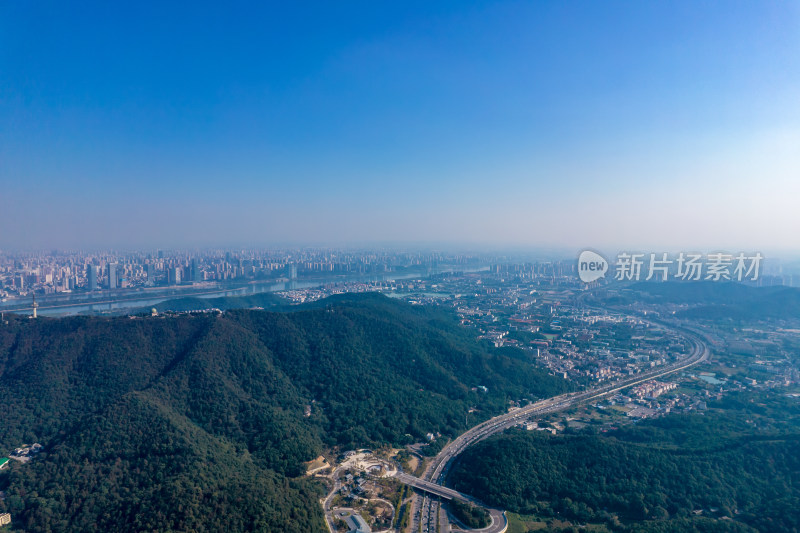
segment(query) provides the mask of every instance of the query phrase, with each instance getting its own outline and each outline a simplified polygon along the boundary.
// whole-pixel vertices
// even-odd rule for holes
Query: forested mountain
[[[566,390],[566,384],[535,369],[520,353],[494,350],[478,343],[447,314],[372,295],[336,297],[286,313],[234,309],[225,313],[155,317],[31,319],[15,318],[0,328],[0,402],[4,409],[0,427],[0,455],[24,443],[41,442],[46,450],[26,465],[15,463],[0,475],[0,487],[7,495],[0,508],[13,513],[13,527],[30,531],[321,531],[325,528],[318,502],[322,487],[301,476],[303,463],[327,447],[375,446],[421,440],[429,432],[452,436],[464,429],[466,411],[473,406],[484,419],[505,409],[509,398],[548,396]],[[474,390],[479,384],[488,387],[487,393]]]
[[[554,436],[540,432],[515,431],[481,442],[466,451],[449,477],[453,487],[503,508],[548,519],[559,517],[581,522],[603,522],[611,531],[640,532],[683,531],[747,531],[794,532],[800,531],[800,407],[794,399],[775,397],[771,404],[745,397],[719,401],[704,415],[673,415],[602,434],[584,433]],[[780,423],[770,418],[773,414],[780,417]]]
[[[687,304],[690,308],[677,312],[678,316],[693,319],[715,320],[722,319],[731,319],[737,321],[755,321],[767,318],[783,319],[800,314],[800,289],[782,286],[754,287],[731,281],[703,281],[699,282],[641,282],[632,284],[624,294],[616,298],[616,303],[627,303],[646,301],[662,303]]]
[[[278,308],[283,309],[288,308],[288,301],[273,293],[264,292],[245,296],[225,296],[210,298],[203,298],[195,296],[188,296],[166,300],[153,306],[157,311],[161,312],[168,311],[179,312],[196,311],[214,308],[224,310],[259,307],[266,309]],[[139,312],[149,312],[153,307],[145,307]]]

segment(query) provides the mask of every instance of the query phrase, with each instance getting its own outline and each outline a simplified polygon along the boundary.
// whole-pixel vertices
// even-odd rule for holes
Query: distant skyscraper
[[[97,289],[97,271],[95,266],[91,264],[87,266],[87,289],[92,291]]]
[[[202,281],[202,274],[197,261],[194,257],[191,261],[190,270],[190,274],[192,282],[198,282]]]
[[[108,278],[108,285],[109,289],[113,289],[117,288],[118,284],[117,273],[117,263],[109,263],[107,268]]]
[[[168,272],[168,283],[172,285],[180,284],[181,280],[181,269],[176,267],[174,268],[169,268],[167,274]]]

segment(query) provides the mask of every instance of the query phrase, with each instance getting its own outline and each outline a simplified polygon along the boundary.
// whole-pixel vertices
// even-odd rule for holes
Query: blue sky
[[[800,4],[791,2],[374,2],[177,4],[0,3],[0,247],[38,247],[401,242],[617,247],[795,249],[798,243],[800,182]]]

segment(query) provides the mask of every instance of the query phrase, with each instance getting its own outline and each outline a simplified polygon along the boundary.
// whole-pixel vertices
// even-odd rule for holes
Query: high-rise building
[[[174,268],[169,268],[167,272],[168,276],[168,283],[171,285],[175,285],[180,284],[181,280],[181,270],[178,266]]]
[[[197,261],[194,257],[191,261],[190,270],[190,274],[192,282],[198,282],[202,281],[202,274]]]
[[[95,266],[91,264],[87,266],[87,289],[91,291],[97,290],[97,270]]]
[[[117,288],[118,284],[117,271],[117,263],[109,263],[107,267],[108,281],[108,285],[109,289],[113,289]]]

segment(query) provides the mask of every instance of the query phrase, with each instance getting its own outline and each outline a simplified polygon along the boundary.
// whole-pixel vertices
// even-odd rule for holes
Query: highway
[[[403,482],[431,494],[447,499],[455,498],[461,500],[480,504],[479,500],[442,486],[447,473],[455,458],[470,446],[484,439],[501,432],[529,418],[567,409],[608,395],[644,382],[684,370],[707,360],[711,353],[701,333],[663,323],[658,324],[678,330],[691,342],[690,354],[670,365],[639,373],[628,378],[584,391],[565,394],[540,401],[495,417],[473,427],[448,444],[430,463],[421,479],[402,473],[397,476]],[[487,533],[502,533],[506,531],[507,521],[504,512],[489,508],[493,521],[490,527],[480,531]],[[422,510],[431,504],[427,497],[423,497]]]
[[[530,417],[567,409],[579,404],[593,400],[652,379],[658,378],[681,371],[706,360],[710,354],[706,343],[696,334],[682,329],[683,333],[693,345],[689,356],[667,366],[640,373],[625,379],[599,387],[576,393],[570,393],[537,402],[486,421],[468,430],[446,446],[431,463],[423,478],[441,484],[448,465],[467,447],[488,437],[503,431]]]
[[[691,347],[688,354],[670,365],[649,370],[605,385],[582,391],[564,394],[540,401],[492,418],[471,428],[446,445],[427,467],[421,478],[399,471],[393,474],[401,482],[419,490],[422,496],[415,508],[412,524],[414,533],[434,533],[438,524],[441,533],[445,533],[448,522],[446,513],[440,511],[440,504],[428,495],[447,500],[454,499],[486,507],[491,517],[491,524],[486,528],[477,531],[481,533],[505,533],[509,524],[504,511],[490,508],[475,498],[444,486],[447,473],[456,458],[468,447],[491,436],[502,432],[530,418],[568,409],[577,405],[595,400],[641,383],[687,369],[708,359],[710,351],[702,333],[688,328],[653,320],[647,322],[679,331],[689,342]],[[330,512],[330,502],[339,484],[334,472],[334,489],[323,502],[328,528],[333,531]],[[450,526],[452,531],[460,531],[457,527]]]
[[[414,476],[406,473],[398,472],[394,477],[403,483],[435,495],[447,500],[455,499],[467,502],[475,503],[475,499],[471,497],[454,490],[432,482]]]

